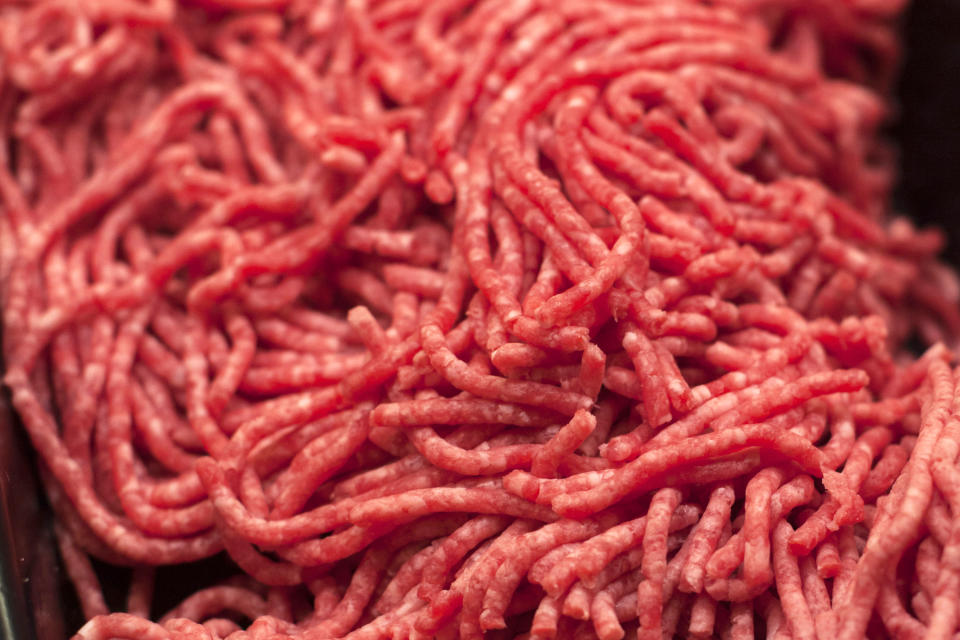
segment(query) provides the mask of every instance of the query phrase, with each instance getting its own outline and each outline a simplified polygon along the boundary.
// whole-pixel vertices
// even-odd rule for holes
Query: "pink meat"
[[[76,638],[219,639],[578,637],[808,638],[953,637],[960,629],[953,603],[960,591],[960,374],[953,368],[960,331],[960,278],[938,261],[942,238],[890,213],[891,153],[879,132],[890,111],[887,88],[898,63],[900,1],[525,0],[41,0],[0,7],[0,300],[5,385],[35,452],[51,506],[61,559],[88,620]],[[188,563],[225,552],[237,574],[219,584],[181,582],[182,602],[157,621],[155,566]],[[94,559],[131,568],[125,611],[110,611]],[[921,356],[909,350],[918,337],[930,346]]]

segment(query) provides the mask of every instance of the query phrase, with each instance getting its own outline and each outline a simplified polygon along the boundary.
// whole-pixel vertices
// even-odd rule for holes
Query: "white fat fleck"
[[[127,533],[126,528],[119,524],[110,524],[108,529],[103,536],[104,540],[111,541],[116,546],[120,546],[120,542],[126,537]]]
[[[461,178],[461,179],[467,175],[469,168],[468,163],[464,160],[458,160],[453,165],[450,172],[453,178]]]
[[[83,76],[89,76],[94,70],[94,62],[92,56],[82,56],[82,57],[75,59],[71,66],[73,72],[78,75]]]
[[[659,306],[663,301],[663,297],[661,293],[657,291],[650,289],[645,292],[644,296],[650,304],[654,306]]]
[[[100,380],[105,374],[106,369],[104,365],[100,363],[90,363],[85,367],[84,374],[85,381],[91,383]]]
[[[468,256],[470,261],[481,261],[485,259],[486,254],[482,248],[474,248],[470,250]]]
[[[589,67],[589,61],[584,58],[579,58],[573,62],[571,66],[575,73],[582,73],[586,71]]]
[[[625,207],[633,206],[633,201],[629,197],[622,193],[617,193],[614,197],[614,204]]]
[[[31,401],[32,399],[32,395],[30,391],[19,386],[24,384],[20,376],[9,372],[5,377],[5,383],[9,386],[15,389],[12,395],[13,400],[15,404],[19,404]]]
[[[502,98],[507,101],[511,102],[517,100],[521,94],[521,90],[516,84],[512,84],[503,91]]]
[[[418,512],[422,513],[425,512],[429,512],[429,507],[425,499],[420,496],[409,496],[409,505],[404,510],[405,513]]]
[[[289,369],[289,374],[292,380],[295,381],[301,380],[309,375],[309,368],[302,366],[294,366]]]
[[[374,425],[383,425],[388,424],[400,413],[396,405],[391,403],[382,405],[378,409],[378,410],[371,414],[371,423]]]
[[[691,396],[693,400],[695,405],[703,403],[711,397],[710,390],[703,385],[696,387],[691,390]]]

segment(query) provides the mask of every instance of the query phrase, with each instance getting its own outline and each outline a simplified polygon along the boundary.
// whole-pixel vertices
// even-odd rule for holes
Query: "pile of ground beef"
[[[14,0],[0,6],[0,279],[6,387],[37,455],[63,562],[88,620],[76,638],[163,640],[545,638],[953,638],[960,624],[960,370],[955,369],[960,325],[960,281],[937,258],[942,239],[889,210],[894,156],[880,136],[899,53],[894,27],[902,2],[879,0],[183,0]],[[153,566],[188,563],[223,552],[237,574],[218,584],[183,584],[186,599],[170,611],[157,611]],[[110,612],[98,563],[131,567],[126,608]]]

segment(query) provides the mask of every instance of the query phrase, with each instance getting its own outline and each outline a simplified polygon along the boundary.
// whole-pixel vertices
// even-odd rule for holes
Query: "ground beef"
[[[77,638],[221,639],[420,638],[770,638],[953,637],[960,626],[960,372],[954,369],[960,331],[960,280],[937,259],[942,238],[891,212],[892,154],[880,135],[898,56],[896,0],[746,0],[629,2],[616,0],[46,0],[0,6],[0,290],[6,387],[37,454],[62,558],[88,621]],[[168,612],[157,611],[153,566],[187,563],[221,553],[228,555],[236,574],[220,584],[182,584],[185,600]],[[124,611],[107,602],[95,560],[133,568]]]

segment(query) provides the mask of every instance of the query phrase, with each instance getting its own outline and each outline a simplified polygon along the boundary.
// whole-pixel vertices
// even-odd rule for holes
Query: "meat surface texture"
[[[76,639],[204,640],[686,638],[953,638],[960,627],[960,280],[938,259],[943,239],[890,209],[894,154],[878,131],[890,119],[890,89],[899,59],[896,0],[183,0],[13,0],[0,6],[0,288],[5,385],[37,456],[62,560],[87,620]],[[155,587],[155,568],[219,556],[234,568],[227,580],[181,584],[183,601],[168,611]],[[105,595],[101,562],[130,568],[125,601]]]

